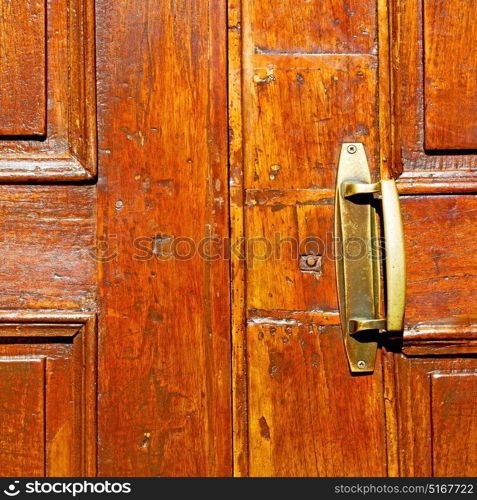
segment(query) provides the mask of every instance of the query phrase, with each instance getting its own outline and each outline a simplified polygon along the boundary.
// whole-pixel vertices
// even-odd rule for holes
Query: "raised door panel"
[[[477,364],[475,358],[443,358],[409,357],[400,354],[397,358],[395,374],[398,392],[397,398],[392,400],[398,411],[397,442],[399,453],[400,475],[405,476],[441,476],[453,477],[474,476],[477,466],[476,414],[477,410]]]
[[[431,325],[442,326],[462,325],[462,335],[466,335],[468,327],[475,323],[477,317],[473,298],[477,292],[477,259],[475,253],[477,238],[475,232],[477,208],[477,197],[473,195],[441,195],[437,196],[410,196],[401,198],[401,206],[406,244],[408,276],[407,287],[406,326],[409,330]]]
[[[456,150],[477,149],[477,50],[472,42],[477,36],[477,27],[475,21],[477,14],[477,3],[473,0],[453,0],[447,1],[423,0],[424,16],[424,84],[425,118],[425,149],[430,150]]]
[[[233,250],[244,245],[243,252],[232,252],[232,271],[235,432],[235,471],[236,475],[269,476],[385,475],[387,470],[381,359],[377,361],[374,375],[356,378],[350,375],[340,328],[336,292],[333,241],[334,188],[340,144],[351,140],[365,143],[373,175],[377,177],[379,149],[378,126],[378,85],[376,3],[359,1],[277,2],[229,1],[230,33],[231,202]]]
[[[0,418],[2,422],[0,437],[0,459],[2,463],[1,476],[82,476],[95,474],[96,454],[96,410],[95,335],[94,318],[86,316],[63,316],[19,314],[15,315],[2,313],[0,317]]]
[[[0,458],[2,465],[2,475],[7,477],[22,476],[41,476],[45,475],[45,392],[45,358],[9,357],[0,359],[0,416],[2,423],[0,438]]]
[[[0,251],[3,259],[0,268],[0,311],[24,309],[93,311],[95,307],[96,293],[96,273],[97,259],[115,252],[113,239],[108,250],[96,248],[96,220],[95,187],[87,185],[80,186],[66,185],[51,186],[3,185],[0,189]]]
[[[417,193],[440,192],[473,192],[476,188],[477,177],[476,142],[477,132],[476,77],[477,51],[474,44],[468,42],[475,37],[475,23],[476,5],[473,0],[391,0],[390,5],[392,84],[393,129],[394,161],[390,167],[396,175],[401,174],[399,181],[401,192]]]
[[[13,0],[2,3],[1,12],[0,82],[2,90],[0,98],[2,113],[0,120],[0,179],[5,182],[22,181],[56,181],[90,179],[96,174],[96,121],[94,27],[94,0],[58,0],[50,3],[45,0]]]
[[[469,372],[433,373],[431,377],[431,398],[433,467],[435,475],[439,477],[448,476],[474,476],[477,469],[477,371]]]
[[[12,0],[3,2],[0,7],[0,22],[2,26],[0,33],[0,108],[2,112],[0,116],[0,136],[45,136],[46,109],[46,0]]]

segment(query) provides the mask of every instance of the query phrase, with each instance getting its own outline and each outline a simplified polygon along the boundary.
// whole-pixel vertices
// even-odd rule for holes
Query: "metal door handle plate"
[[[405,305],[406,273],[404,242],[398,192],[394,180],[382,180],[372,184],[364,146],[360,143],[344,143],[341,150],[337,181],[335,207],[335,235],[337,278],[340,313],[347,355],[352,372],[372,372],[374,368],[379,330],[395,331],[402,330]],[[376,217],[376,207],[371,203],[373,193],[381,193],[384,231],[386,282],[386,316],[380,315],[381,283],[380,249]],[[348,250],[351,242],[358,243],[367,250],[360,254],[354,254]]]

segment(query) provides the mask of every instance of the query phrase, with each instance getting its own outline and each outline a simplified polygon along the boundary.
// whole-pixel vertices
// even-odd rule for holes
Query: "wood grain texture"
[[[287,325],[271,319],[268,324],[249,325],[248,332],[250,469],[251,476],[313,477],[318,476],[380,476],[386,474],[383,416],[382,371],[378,360],[374,375],[365,377],[354,377],[349,374],[340,328],[311,323],[297,326]],[[362,452],[365,447],[369,453]]]
[[[20,314],[20,319],[14,314],[1,313],[0,353],[2,430],[0,434],[2,465],[1,476],[51,476],[56,477],[91,476],[96,474],[96,333],[94,317],[90,315]],[[37,333],[30,337],[32,329]]]
[[[336,312],[338,307],[335,284],[335,263],[333,259],[333,206],[329,204],[296,205],[286,206],[278,205],[247,207],[246,213],[247,241],[247,301],[248,309]],[[300,257],[314,255],[319,259],[319,265],[309,271],[300,267]]]
[[[95,186],[5,186],[0,186],[0,251],[2,255],[2,265],[0,269],[0,310],[23,310],[28,309],[93,311],[96,307],[96,256],[95,247],[96,217]]]
[[[392,140],[395,151],[394,165],[388,165],[394,176],[401,174],[401,178],[407,189],[423,193],[465,191],[470,189],[475,192],[477,186],[476,157],[471,151],[462,150],[456,155],[450,151],[437,154],[425,148],[425,133],[424,90],[424,73],[424,33],[423,0],[391,0],[390,5],[391,51],[393,126],[393,136]],[[439,67],[449,68],[449,64],[459,64],[459,42],[465,43],[466,36],[454,33],[453,29],[447,28],[448,18],[439,21],[443,27],[440,37],[447,36],[456,40],[455,44],[451,43],[440,55]],[[457,90],[464,84],[455,72],[447,71],[448,87],[452,86]],[[448,97],[454,95],[455,108],[444,111],[446,117],[462,108],[455,89],[446,93]],[[448,5],[455,12],[458,5],[474,4],[466,2],[428,2],[437,5]],[[458,128],[463,129],[465,119],[464,114]],[[464,13],[457,13],[458,18],[464,22]],[[472,80],[472,71],[466,77]],[[430,24],[427,29],[433,29]],[[436,52],[434,59],[439,56]]]
[[[243,0],[244,24],[248,44],[254,53],[376,53],[376,9],[374,3],[360,0],[298,0],[282,0],[278,2],[271,0]]]
[[[454,0],[443,2],[432,0],[424,0],[424,88],[425,110],[425,147],[429,150],[454,150],[477,149],[477,49],[467,41],[477,38],[477,29],[475,21],[477,14],[477,3],[473,0]]]
[[[257,476],[384,475],[386,466],[381,367],[379,363],[375,377],[352,377],[349,372],[339,327],[332,246],[333,196],[339,148],[341,141],[363,141],[368,149],[373,176],[377,174],[379,154],[376,38],[376,5],[372,2],[254,2],[246,0],[230,6],[230,22],[233,33],[231,84],[229,107],[231,132],[232,234],[247,237],[245,269],[239,259],[233,262],[233,337],[235,368],[235,474]],[[357,411],[351,397],[344,400],[341,391],[352,393],[360,391]],[[371,419],[380,418],[373,426],[355,416],[364,410]],[[306,255],[316,257],[318,262],[313,270],[306,268]],[[367,438],[373,443],[364,449]],[[243,72],[239,81],[239,64]]]
[[[245,149],[245,187],[255,189],[330,188],[334,187],[338,157],[338,145],[342,142],[364,142],[368,148],[371,166],[375,169],[378,143],[377,133],[376,60],[375,56],[337,56],[259,55],[250,59],[251,68],[246,70],[244,77],[244,134],[246,138]]]
[[[473,301],[468,299],[477,292],[477,278],[475,270],[477,262],[474,250],[477,244],[475,230],[477,207],[477,198],[471,195],[447,196],[421,196],[401,198],[401,203],[406,243],[408,277],[407,288],[406,325],[409,327],[421,323],[429,325],[438,324],[451,325],[458,321],[464,321],[470,326],[477,320]]]
[[[459,476],[475,475],[475,462],[477,455],[475,444],[475,393],[476,389],[475,380],[477,365],[475,358],[407,358],[398,354],[396,366],[396,382],[397,386],[396,403],[399,411],[398,428],[400,475],[406,477]]]
[[[27,100],[28,83],[39,70],[36,65],[42,65],[47,69],[43,78],[43,100],[46,104],[47,123],[40,132],[41,138],[28,135],[12,136],[10,132],[2,138],[0,146],[0,178],[2,182],[47,181],[73,181],[91,179],[96,175],[97,162],[95,72],[95,0],[60,0],[49,2],[36,0],[20,1],[2,2],[3,12],[7,12],[10,6],[18,17],[29,6],[42,5],[43,17],[39,14],[25,19],[28,24],[1,18],[2,50],[7,50],[10,57],[15,56],[23,83],[15,88]],[[4,75],[0,81],[2,88],[0,102],[2,109],[8,109],[8,91],[10,84]],[[38,107],[29,101],[24,103],[26,109],[24,113],[35,113]],[[34,31],[43,26],[43,41],[38,41]],[[30,63],[32,43],[35,51],[35,61]],[[15,38],[26,37],[25,43],[15,43]],[[9,80],[16,74],[8,69]],[[25,121],[18,110],[17,119]],[[22,32],[26,25],[28,31]],[[46,113],[44,104],[42,114]]]
[[[431,392],[433,471],[435,476],[442,477],[461,477],[465,476],[474,477],[477,466],[477,372],[468,373],[433,373],[431,377]]]
[[[425,325],[425,320],[419,324],[407,327],[403,333],[402,344],[402,352],[410,356],[465,356],[477,354],[477,327],[473,318],[454,319],[444,318],[440,321],[438,320],[429,325]]]
[[[2,112],[0,116],[0,135],[43,136],[46,130],[46,0],[11,0],[2,2],[0,9],[0,108]]]
[[[196,253],[189,259],[161,259],[162,244],[172,238],[186,237],[196,246],[205,238],[225,238],[228,234],[227,126],[226,35],[225,3],[220,0],[163,2],[155,0],[142,1],[132,9],[126,0],[97,0],[100,129],[101,135],[99,197],[100,238],[115,247],[115,259],[99,263],[102,311],[100,325],[99,474],[106,476],[220,476],[232,474],[232,460],[230,394],[229,270],[227,261],[205,259]],[[142,252],[133,242],[144,237]]]
[[[470,7],[469,0],[433,3],[429,0],[393,0],[370,2],[355,0],[294,1],[144,0],[132,9],[126,0],[58,0],[46,3],[46,88],[48,123],[43,140],[4,136],[0,146],[0,181],[93,180],[96,170],[96,83],[99,90],[100,183],[0,186],[0,290],[0,411],[4,424],[0,438],[1,474],[67,476],[389,476],[475,475],[477,343],[475,228],[477,178],[472,150],[432,152],[425,140],[424,97],[434,83],[424,79],[432,67],[458,88],[458,73],[444,73],[437,55],[445,34],[455,57],[462,49],[455,24],[432,18],[439,8]],[[386,351],[379,354],[374,375],[351,376],[344,351],[336,297],[332,231],[334,186],[340,142],[364,142],[374,178],[399,175],[408,260],[408,301],[404,334],[383,336]],[[94,55],[95,6],[98,56],[97,83]],[[94,313],[100,311],[98,359]],[[458,95],[447,91],[445,97],[461,104]],[[232,251],[227,252],[230,222]],[[30,0],[22,8],[41,5]]]
[[[27,476],[43,476],[46,470],[45,441],[44,429],[45,425],[45,364],[43,358],[31,359],[8,359],[2,358],[0,362],[0,413],[2,421],[2,431],[0,435],[0,457],[2,464],[1,475],[6,477]]]
[[[230,240],[231,248],[237,248],[239,252],[231,252],[230,258],[231,320],[232,393],[233,471],[234,476],[248,476],[248,429],[247,406],[247,367],[246,352],[247,344],[245,324],[246,313],[245,286],[246,260],[242,257],[244,249],[243,241],[245,236],[244,209],[245,193],[243,189],[243,155],[242,126],[243,122],[242,111],[242,10],[241,0],[230,0],[227,4],[228,42],[227,56],[228,62],[228,116],[229,138],[229,174]]]

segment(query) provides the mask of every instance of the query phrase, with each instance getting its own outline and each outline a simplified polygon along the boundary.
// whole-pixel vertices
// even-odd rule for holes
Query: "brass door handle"
[[[406,267],[403,231],[398,193],[394,180],[383,180],[372,184],[364,148],[361,143],[344,143],[341,150],[336,190],[335,211],[335,234],[337,282],[341,321],[349,363],[352,372],[373,372],[377,346],[377,334],[379,330],[396,331],[402,330],[405,306],[406,278]],[[381,250],[379,243],[376,216],[376,206],[373,202],[373,193],[381,193],[383,218],[386,279],[386,313],[384,318],[380,314],[381,270],[380,262]],[[357,251],[349,251],[353,243],[359,247]]]

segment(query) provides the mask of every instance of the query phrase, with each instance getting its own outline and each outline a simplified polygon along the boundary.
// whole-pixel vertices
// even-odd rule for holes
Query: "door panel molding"
[[[3,422],[9,422],[0,436],[1,443],[2,475],[15,476],[95,476],[97,456],[96,410],[97,386],[96,316],[91,314],[15,311],[9,312],[1,311],[0,316],[0,370],[2,374],[1,409]],[[8,440],[19,424],[15,447]],[[22,407],[28,402],[27,411]]]
[[[392,72],[392,85],[391,89],[392,105],[392,140],[394,147],[394,162],[389,167],[396,175],[400,175],[399,183],[402,193],[444,193],[477,191],[477,150],[472,150],[466,140],[457,149],[459,138],[453,146],[449,143],[439,145],[431,140],[432,149],[425,145],[425,126],[427,122],[429,135],[432,122],[426,121],[432,108],[430,98],[436,91],[440,93],[440,110],[444,105],[449,111],[447,118],[458,114],[460,120],[469,119],[469,125],[474,121],[475,112],[468,98],[465,103],[469,109],[461,109],[455,98],[455,94],[447,94],[447,98],[435,86],[442,87],[440,83],[429,78],[430,72],[438,72],[434,77],[445,74],[456,76],[449,68],[450,63],[461,69],[472,63],[462,59],[468,51],[465,37],[453,38],[453,44],[448,45],[448,51],[454,49],[455,55],[440,53],[436,60],[437,53],[429,52],[431,46],[429,37],[432,29],[430,25],[427,30],[428,36],[425,43],[425,22],[431,22],[431,17],[423,18],[423,3],[427,0],[390,0],[390,56]],[[442,132],[435,132],[442,135],[446,126],[455,127],[450,123],[444,124],[445,116],[437,124],[433,117],[432,127],[443,127]],[[458,9],[462,2],[447,2],[445,9]],[[458,23],[473,18],[460,11]],[[425,114],[425,95],[427,95],[428,110]],[[473,9],[473,2],[469,2],[468,13]],[[446,31],[451,29],[446,16]],[[427,60],[424,53],[424,45],[427,49]]]
[[[0,75],[2,85],[16,90],[5,93],[2,89],[1,108],[7,110],[7,115],[15,115],[15,121],[0,126],[0,182],[75,181],[95,178],[97,167],[96,93],[95,52],[95,0],[58,0],[54,2],[46,2],[38,12],[25,12],[24,22],[33,27],[38,34],[31,45],[22,45],[21,58],[15,59],[15,66],[20,74],[28,74],[19,86],[15,86],[15,73],[10,66],[5,66],[2,58],[2,67],[7,67]],[[17,51],[15,35],[21,32],[17,24],[15,29],[7,29],[1,39],[6,52],[2,55],[8,60]],[[8,16],[1,21],[8,27],[18,20]],[[22,0],[13,0],[13,7],[18,11],[20,6],[29,3]]]

